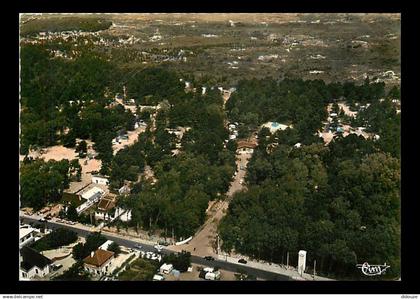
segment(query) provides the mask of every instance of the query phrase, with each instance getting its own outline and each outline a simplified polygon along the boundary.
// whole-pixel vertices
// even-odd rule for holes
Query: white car
[[[159,252],[161,252],[161,251],[164,247],[161,245],[158,244],[153,247]]]

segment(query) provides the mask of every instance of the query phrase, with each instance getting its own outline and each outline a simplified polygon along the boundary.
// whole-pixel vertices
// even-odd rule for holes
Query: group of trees
[[[172,253],[163,257],[161,264],[165,263],[174,265],[173,266],[173,267],[181,272],[186,272],[191,265],[191,253],[186,251],[182,251],[182,252],[176,254]]]
[[[77,240],[77,233],[63,228],[58,228],[47,235],[41,239],[31,244],[31,247],[38,251],[43,251],[47,250],[54,249],[73,243]]]
[[[362,85],[357,85],[353,82],[334,82],[327,85],[327,89],[331,97],[335,99],[344,98],[350,105],[355,102],[359,102],[363,104],[370,102],[375,102],[381,98],[385,97],[385,84],[382,82],[372,82],[368,76]]]
[[[349,103],[358,102],[363,103],[376,101],[385,96],[384,83],[371,83],[368,78],[360,87],[352,82],[341,83],[337,82],[326,84],[321,80],[312,80],[306,81],[285,79],[281,81],[267,78],[260,79],[243,80],[238,83],[237,92],[233,93],[226,105],[228,112],[229,120],[240,122],[239,132],[242,138],[248,135],[264,122],[275,121],[282,123],[292,123],[298,134],[302,143],[309,144],[316,142],[313,134],[322,127],[322,121],[326,119],[327,113],[324,106],[333,99],[345,98]]]
[[[204,95],[195,93],[187,93],[183,91],[178,98],[169,97],[166,104],[158,111],[155,121],[156,126],[153,132],[149,126],[144,133],[140,134],[137,142],[131,146],[118,152],[108,167],[112,187],[116,188],[122,186],[124,180],[136,182],[131,195],[121,200],[121,204],[131,209],[133,217],[131,225],[149,230],[161,229],[166,236],[174,236],[178,238],[188,238],[205,221],[205,213],[209,200],[216,198],[227,191],[233,174],[236,169],[235,162],[235,146],[230,146],[225,149],[223,145],[229,134],[224,126],[223,100],[218,90],[210,91]],[[139,176],[143,171],[146,164],[153,168],[157,182],[149,181]],[[180,126],[188,128],[180,141],[175,135],[168,133],[167,128],[176,128]],[[180,153],[176,155],[171,154],[178,141],[181,145]],[[178,84],[178,80],[173,80],[174,84]]]
[[[105,89],[111,80],[113,66],[104,58],[100,55],[91,51],[84,51],[75,59],[52,59],[49,49],[41,45],[24,44],[21,48],[21,102],[22,106],[21,113],[21,153],[26,154],[31,146],[49,146],[57,143],[65,136],[64,132],[66,128],[70,129],[68,140],[61,140],[64,143],[71,143],[73,137],[83,138],[83,134],[90,133],[88,128],[84,132],[78,113],[88,101],[96,101],[103,98]],[[70,105],[70,101],[78,102],[78,105]],[[89,119],[87,119],[85,126],[89,127]]]
[[[182,95],[184,92],[184,84],[179,81],[177,74],[164,68],[158,67],[151,68],[128,70],[126,72],[121,80],[122,84],[125,84],[127,91],[127,98],[134,98],[138,104],[145,105],[156,105],[164,99],[168,100],[172,99],[176,99],[178,95]]]
[[[157,163],[154,168],[157,183],[145,180],[140,181],[131,195],[122,200],[123,204],[132,209],[132,225],[146,229],[162,229],[166,236],[171,236],[187,238],[204,222],[208,201],[217,197],[227,191],[233,173],[236,169],[230,164],[212,165],[204,156],[197,156],[187,153],[182,153],[175,157],[168,157]]]
[[[390,100],[399,98],[392,98],[388,97],[387,99],[381,102],[375,102],[365,109],[360,111],[357,116],[357,118],[352,120],[352,126],[361,126],[366,127],[367,131],[379,135],[378,145],[383,151],[391,153],[395,157],[399,158],[401,149],[401,114],[397,113],[395,106]]]
[[[326,85],[321,81],[284,80],[280,82],[265,79],[241,81],[237,90],[227,104],[228,113],[232,120],[240,122],[242,131],[246,135],[267,120],[293,124],[293,128],[271,134],[267,128],[259,131],[259,144],[248,166],[246,179],[249,190],[235,194],[226,216],[222,221],[219,229],[224,250],[241,252],[256,258],[285,263],[287,251],[291,253],[290,264],[297,264],[297,251],[304,249],[308,251],[307,264],[317,261],[317,272],[326,275],[361,279],[355,265],[366,261],[378,264],[388,263],[391,267],[387,273],[388,278],[400,277],[400,117],[391,101],[400,97],[398,88],[391,89],[386,97],[383,83],[371,83],[368,78],[360,87],[350,83],[333,83]],[[349,105],[371,103],[368,108],[360,111],[356,118],[350,119],[353,126],[366,126],[368,132],[380,135],[379,140],[365,139],[352,133],[345,138],[340,134],[326,148],[314,134],[321,126],[326,116],[325,105],[333,99],[346,100]],[[304,144],[299,148],[293,147],[298,142]],[[338,106],[334,105],[335,110],[339,113]],[[378,100],[387,97],[383,102]]]
[[[355,135],[351,135],[345,138],[339,137],[327,147],[317,144],[293,148],[289,145],[278,145],[272,153],[267,153],[266,148],[259,145],[248,167],[247,181],[249,185],[247,192],[236,193],[230,205],[227,216],[223,219],[219,228],[222,241],[222,248],[228,251],[233,250],[247,254],[255,258],[285,263],[287,251],[290,253],[290,264],[297,264],[297,252],[302,249],[308,251],[307,266],[317,260],[317,273],[357,279],[362,278],[354,265],[367,261],[372,264],[381,264],[385,262],[391,266],[386,277],[399,277],[400,267],[400,161],[389,154],[380,151],[374,142]]]
[[[20,168],[20,183],[21,207],[30,207],[37,210],[45,206],[46,204],[56,202],[60,200],[62,196],[63,190],[69,187],[69,183],[71,178],[79,173],[79,164],[77,160],[70,161],[64,160],[58,161],[50,160],[46,162],[41,159],[37,159],[33,160],[28,158],[23,161]]]
[[[324,82],[319,80],[314,81],[292,80],[285,79],[279,82],[272,79],[250,80],[243,80],[238,83],[237,92],[233,93],[226,105],[228,112],[229,120],[240,122],[240,137],[244,137],[254,130],[260,125],[268,121],[276,121],[280,123],[293,124],[301,138],[302,142],[311,143],[313,134],[322,126],[322,122],[326,117],[325,102],[330,99]]]
[[[72,254],[74,258],[75,259],[80,261],[89,256],[92,251],[96,251],[98,248],[100,246],[108,240],[103,236],[102,236],[100,232],[95,232],[87,236],[86,241],[83,245],[83,243],[79,243],[75,246],[73,248]]]

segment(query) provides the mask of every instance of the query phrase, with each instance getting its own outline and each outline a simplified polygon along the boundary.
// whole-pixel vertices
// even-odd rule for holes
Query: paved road
[[[204,259],[203,257],[192,255],[191,258],[191,262],[204,265],[204,266],[217,267],[229,271],[238,272],[238,270],[242,270],[249,274],[253,275],[260,278],[268,280],[283,280],[281,281],[292,280],[287,276],[283,275],[250,267],[243,265],[232,263],[220,260],[209,261]],[[120,245],[132,248],[136,245],[140,244],[142,246],[142,250],[147,251],[155,251],[153,245],[141,243],[112,235],[105,232],[101,232],[108,239],[116,242]],[[46,224],[47,228],[53,229],[60,228],[65,228],[76,232],[80,236],[85,237],[92,232],[87,229],[80,228],[58,223],[48,221]],[[32,218],[21,214],[20,219],[25,223],[40,223],[39,220],[35,220]],[[165,249],[163,249],[162,252],[164,254],[176,253],[176,251]]]

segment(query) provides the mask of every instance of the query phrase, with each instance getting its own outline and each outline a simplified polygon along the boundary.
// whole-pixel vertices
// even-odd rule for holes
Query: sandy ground
[[[335,135],[331,132],[322,132],[321,134],[324,141],[324,144],[327,145],[330,143]]]
[[[73,246],[74,246],[79,242],[85,243],[85,238],[79,237],[78,236],[78,240],[75,242],[66,246],[56,249],[42,252],[43,255],[51,259],[59,257],[66,256],[65,258],[54,261],[53,264],[56,265],[61,264],[62,266],[61,268],[56,271],[53,271],[42,280],[49,280],[53,277],[60,275],[64,272],[68,270],[76,261],[72,256],[71,254]]]
[[[191,252],[195,255],[205,256],[210,255],[215,256],[217,253],[217,228],[220,221],[225,215],[229,205],[229,200],[225,201],[209,202],[209,207],[207,210],[208,219],[202,227],[202,228],[193,238],[189,243],[177,246],[175,245],[168,246],[169,249],[178,250],[176,251],[186,250]],[[246,168],[241,171],[240,166],[246,166],[252,154],[240,150],[237,156],[237,162],[238,172],[226,195],[230,198],[236,192],[245,188],[240,182],[240,181],[244,179],[246,172]]]
[[[42,158],[46,161],[50,160],[54,160],[59,161],[65,159],[69,160],[77,159],[77,154],[73,148],[67,148],[61,145],[58,145],[54,146],[42,149],[44,153],[41,154],[40,152],[36,151],[31,151],[28,156],[34,158]]]
[[[373,135],[363,131],[360,131],[354,128],[349,125],[346,125],[342,124],[343,130],[344,128],[343,137],[345,137],[351,134],[361,135],[366,139],[371,138],[372,136]],[[339,102],[338,105],[343,110],[346,115],[353,117],[357,115],[357,111],[351,111],[348,105],[347,105],[343,102]],[[337,133],[329,132],[322,132],[321,134],[324,141],[325,145],[328,145],[332,140],[336,134]],[[332,104],[330,103],[327,107],[327,111],[330,113],[332,109]]]
[[[121,99],[115,99],[115,101],[123,106],[126,110],[130,110],[133,114],[137,112],[137,108],[136,105],[128,105],[124,104],[123,100]]]
[[[337,103],[340,109],[343,109],[344,113],[349,116],[352,117],[356,116],[358,112],[350,110],[349,106],[344,102],[339,102]],[[333,104],[331,102],[329,105],[328,103],[327,109],[328,113],[330,113],[332,109]]]
[[[62,267],[56,271],[52,271],[49,275],[45,276],[42,280],[51,280],[51,278],[58,276],[62,274],[69,269],[72,265],[76,263],[76,260],[71,256],[73,255],[69,255],[69,256],[61,260],[56,261],[52,264],[57,265],[59,264],[63,266]]]
[[[72,192],[76,191],[91,182],[91,171],[99,171],[101,167],[101,160],[84,158],[80,159],[74,148],[67,148],[61,145],[56,145],[48,148],[44,148],[40,151],[31,151],[28,156],[34,158],[40,158],[46,161],[51,160],[59,161],[65,159],[70,161],[74,159],[78,159],[80,164],[82,167],[82,173],[81,182],[72,182],[70,188],[65,191]],[[85,140],[87,144],[88,150],[87,152],[93,154],[97,154],[93,149],[93,142],[89,140]],[[24,156],[20,155],[20,160],[23,160]],[[77,139],[76,142],[80,142],[80,139]]]
[[[155,182],[158,180],[155,177],[155,175],[153,169],[148,165],[146,165],[144,171],[144,176],[146,180],[151,179],[152,179],[153,182]]]
[[[112,265],[110,269],[109,273],[111,273],[116,269],[120,267],[130,256],[135,255],[137,254],[133,253],[120,253],[114,260],[113,262],[112,260]],[[131,260],[134,261],[135,259],[135,258]]]
[[[342,109],[343,109],[344,113],[349,116],[353,117],[357,115],[357,111],[352,111],[348,108],[350,107],[344,103],[338,103],[339,108]]]
[[[121,143],[114,144],[112,145],[113,151],[113,155],[114,155],[120,150],[127,146],[134,144],[138,139],[138,135],[146,130],[146,127],[140,126],[142,127],[140,127],[133,131],[129,131],[127,132],[128,138],[128,140],[121,140],[120,139]]]

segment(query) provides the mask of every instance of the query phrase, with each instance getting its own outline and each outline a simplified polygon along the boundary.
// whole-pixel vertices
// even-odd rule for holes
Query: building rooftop
[[[109,197],[110,196],[105,196],[105,197],[101,199],[98,205],[98,209],[100,210],[107,211],[115,207],[115,203],[114,199]]]
[[[107,250],[109,245],[110,245],[114,242],[112,240],[108,240],[100,246],[99,247],[98,249]]]
[[[85,264],[94,265],[92,266],[100,267],[104,264],[111,258],[114,256],[114,252],[109,251],[101,249],[97,249],[94,253],[92,257],[92,255],[90,255],[83,260]]]
[[[88,199],[92,198],[94,196],[98,193],[104,194],[105,193],[101,188],[97,187],[94,187],[90,189],[82,194],[82,197]]]
[[[31,227],[23,226],[25,227],[20,227],[19,232],[19,237],[22,238],[26,236],[34,231],[35,231],[35,229]]]
[[[29,247],[25,246],[20,250],[20,251],[22,258],[21,267],[27,271],[28,271],[35,266],[36,266],[41,269],[48,265],[52,263],[52,261],[35,250]]]

